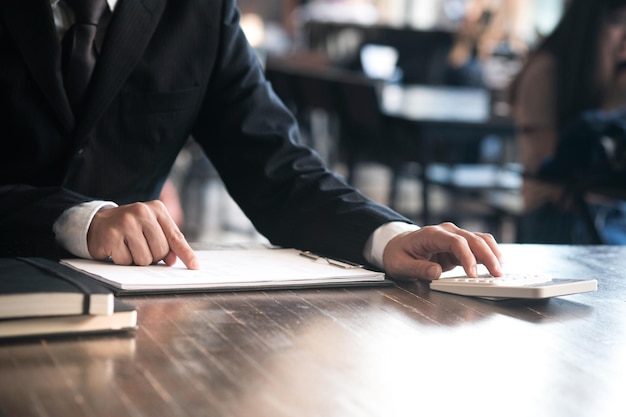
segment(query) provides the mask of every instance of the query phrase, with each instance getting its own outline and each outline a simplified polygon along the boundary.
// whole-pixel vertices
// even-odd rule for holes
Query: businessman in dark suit
[[[198,268],[195,255],[157,197],[177,154],[189,136],[193,136],[216,167],[231,194],[260,232],[277,245],[300,248],[379,266],[396,279],[437,278],[443,269],[460,264],[473,276],[477,263],[484,263],[493,274],[500,274],[500,251],[489,234],[473,233],[449,224],[419,228],[395,212],[369,200],[325,168],[315,153],[299,144],[296,121],[268,86],[256,57],[239,28],[239,15],[233,0],[107,0],[96,23],[93,54],[98,57],[86,90],[76,96],[72,82],[81,77],[68,76],[64,38],[81,19],[71,0],[32,0],[20,2],[4,2],[0,7],[0,141],[0,255],[60,257],[68,254],[99,259],[111,258],[115,263],[145,265],[161,260],[171,265],[178,256],[189,268]]]

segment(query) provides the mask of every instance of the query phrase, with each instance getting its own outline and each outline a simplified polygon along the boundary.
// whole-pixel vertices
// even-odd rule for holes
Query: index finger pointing
[[[485,252],[488,258],[484,258],[481,256],[479,256],[479,261],[485,265],[491,274],[495,276],[499,276],[503,275],[502,267],[503,261],[503,255],[495,239],[491,234],[487,233],[476,233],[476,235],[484,241],[489,249]]]
[[[165,216],[159,216],[158,220],[161,226],[170,248],[170,253],[165,257],[166,264],[171,265],[168,261],[171,261],[172,257],[172,253],[176,256],[186,265],[188,269],[196,270],[200,267],[199,262],[194,251],[189,245],[184,236],[172,219],[167,215]]]
[[[477,278],[477,263],[482,263],[488,270],[492,276],[502,276],[501,261],[502,255],[494,239],[490,234],[484,233],[476,233],[470,232],[460,229],[457,233],[463,238],[462,243],[454,248],[452,250],[469,277]]]
[[[502,275],[501,266],[501,253],[494,238],[490,234],[484,233],[475,233],[459,228],[455,225],[450,223],[445,223],[432,230],[438,233],[438,238],[431,240],[430,244],[435,246],[430,248],[432,252],[439,253],[440,262],[444,268],[448,268],[452,265],[459,264],[463,267],[468,277],[477,278],[477,264],[480,263],[484,264],[492,275],[497,276]]]

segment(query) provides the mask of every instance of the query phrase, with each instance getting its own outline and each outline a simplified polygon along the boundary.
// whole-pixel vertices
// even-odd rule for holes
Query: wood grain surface
[[[105,417],[210,416],[254,417],[449,416],[539,416],[554,417],[623,416],[626,409],[626,271],[626,247],[503,245],[509,262],[561,277],[597,278],[599,291],[539,301],[510,300],[497,302],[433,292],[422,282],[379,288],[188,294],[163,296],[123,297],[139,308],[139,328],[130,334],[9,341],[0,344],[0,415],[13,416]]]

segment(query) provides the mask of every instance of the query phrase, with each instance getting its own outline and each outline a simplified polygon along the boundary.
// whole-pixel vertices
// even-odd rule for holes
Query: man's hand
[[[451,223],[443,223],[436,226],[427,226],[413,232],[408,232],[395,237],[387,244],[383,254],[384,269],[390,277],[399,280],[413,280],[418,279],[431,280],[438,279],[443,271],[451,269],[458,265],[462,265],[468,277],[477,277],[477,263],[484,264],[490,273],[495,276],[502,276],[502,256],[495,240],[489,233],[475,233],[462,229]]]
[[[94,217],[88,230],[87,241],[89,252],[94,259],[102,260],[111,257],[114,263],[124,265],[149,265],[162,260],[168,265],[174,265],[178,256],[189,269],[198,269],[199,265],[195,254],[172,219],[163,203],[157,200],[144,203],[136,203],[113,208],[104,208],[98,211]]]

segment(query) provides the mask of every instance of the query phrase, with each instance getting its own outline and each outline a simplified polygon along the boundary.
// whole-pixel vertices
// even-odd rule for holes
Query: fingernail
[[[192,269],[199,269],[200,267],[199,262],[195,257],[190,263],[189,268]]]
[[[473,265],[471,268],[471,272],[473,276],[473,277],[477,277],[478,273],[477,272],[477,265]]]

